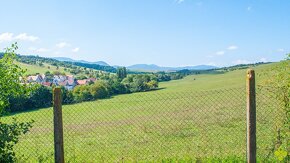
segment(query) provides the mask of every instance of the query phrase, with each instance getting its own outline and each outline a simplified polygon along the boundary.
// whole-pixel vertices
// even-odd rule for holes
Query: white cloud
[[[39,39],[39,38],[35,36],[29,35],[27,33],[23,33],[18,35],[14,38],[17,40],[29,41],[33,42]]]
[[[29,47],[28,50],[33,51],[37,50],[36,49],[35,47]]]
[[[236,65],[241,64],[249,64],[250,62],[251,61],[240,59],[237,60],[232,63]]]
[[[285,50],[281,48],[276,50],[279,52],[284,52]]]
[[[234,50],[238,49],[238,47],[234,45],[230,46],[226,49],[229,50]]]
[[[42,48],[29,47],[28,50],[39,53],[46,52],[50,51],[48,50],[50,49]]]
[[[40,48],[35,50],[37,51],[35,52],[45,52],[50,51],[48,49],[44,48]]]
[[[22,33],[16,36],[14,36],[14,33],[7,33],[9,32],[0,34],[0,42],[7,42],[20,40],[25,41],[29,41],[33,42],[39,39],[39,38],[35,36],[29,35],[26,33]]]
[[[56,55],[62,54],[58,51],[54,52],[55,56]]]
[[[216,55],[221,56],[225,54],[225,51],[220,51],[216,52]]]
[[[267,59],[266,58],[262,58],[261,57],[260,62],[267,62]]]
[[[77,52],[81,49],[77,47],[77,48],[72,49],[72,52]]]
[[[215,66],[218,65],[214,62],[210,62],[205,65]]]
[[[12,41],[13,39],[13,35],[15,34],[11,33],[4,33],[0,34],[0,42]]]
[[[59,48],[69,47],[71,45],[69,43],[65,42],[61,42],[55,45]]]

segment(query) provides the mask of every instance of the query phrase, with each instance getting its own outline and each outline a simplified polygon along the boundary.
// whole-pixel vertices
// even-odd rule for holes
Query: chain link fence
[[[64,153],[66,162],[200,162],[216,162],[224,160],[240,162],[246,162],[246,98],[245,87],[229,89],[220,89],[209,91],[184,92],[172,91],[153,91],[115,96],[111,98],[62,106],[64,141]],[[33,126],[29,133],[20,138],[20,142],[16,145],[15,150],[19,162],[54,162],[53,108],[45,108],[38,110],[15,114],[2,118],[8,123],[13,117],[20,121],[34,120]],[[283,123],[283,104],[273,96],[271,91],[258,87],[256,91],[257,111],[257,160],[263,162],[276,160],[274,153],[277,134]]]

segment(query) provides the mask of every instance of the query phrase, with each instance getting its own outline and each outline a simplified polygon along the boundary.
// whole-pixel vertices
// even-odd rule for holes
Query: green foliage
[[[108,89],[106,84],[104,84],[106,83],[102,81],[98,81],[96,82],[92,85],[90,86],[89,91],[92,97],[92,98],[96,99],[100,99],[108,97],[109,95]]]
[[[87,101],[98,99],[102,99],[110,96],[109,95],[108,87],[105,83],[104,81],[96,81],[95,83],[90,85],[86,85],[76,86],[74,90],[72,91],[72,95],[73,95],[76,102]]]
[[[127,72],[126,67],[121,67],[117,69],[117,76],[119,79],[123,79],[127,77]]]
[[[29,89],[23,85],[20,84],[20,81],[24,72],[22,69],[13,62],[15,58],[15,51],[18,48],[16,43],[9,48],[7,48],[3,58],[0,59],[0,118],[5,108],[7,108],[11,104],[8,97],[15,96],[22,96],[28,93]],[[16,161],[15,153],[13,150],[14,145],[19,142],[19,136],[28,132],[31,127],[32,122],[23,123],[19,123],[14,119],[11,124],[7,124],[0,122],[0,162],[12,162]]]
[[[15,95],[11,94],[9,98],[10,105],[6,107],[5,111],[6,110],[9,112],[16,112],[30,110],[44,107],[48,107],[52,105],[52,90],[51,88],[40,85],[34,85],[29,94],[26,95],[26,94]]]
[[[27,106],[28,104],[27,108],[36,108],[47,107],[51,106],[52,102],[52,90],[51,88],[40,85],[36,85],[34,89],[33,89],[28,97]]]
[[[12,94],[18,95],[27,93],[26,92],[25,88],[24,90],[24,85],[21,85],[20,82],[24,72],[20,67],[15,64],[12,63],[16,56],[14,51],[18,49],[16,42],[10,48],[6,48],[6,50],[3,58],[0,59],[0,95],[1,93],[0,100],[0,115],[1,115],[5,107],[9,106],[9,96]]]
[[[182,80],[159,83],[159,87],[164,89],[156,91],[122,95],[109,99],[87,102],[83,104],[63,105],[64,112],[63,118],[68,120],[64,121],[64,126],[74,126],[77,124],[83,127],[71,128],[74,131],[64,136],[72,140],[66,142],[66,148],[70,151],[65,153],[67,161],[78,162],[112,162],[112,160],[120,160],[124,162],[159,162],[163,161],[174,162],[245,162],[245,141],[244,143],[245,133],[244,94],[245,70],[237,70],[220,75],[216,74],[205,74],[188,76]],[[27,157],[26,162],[40,162],[30,153],[36,153],[43,156],[53,153],[53,147],[45,144],[49,144],[53,135],[53,130],[45,132],[39,132],[39,130],[34,130],[29,133],[30,137],[23,141],[16,147],[19,152]],[[257,137],[258,157],[256,162],[278,162],[278,160],[273,160],[273,155],[268,159],[265,158],[268,147],[274,135],[274,122],[276,114],[270,114],[269,110],[277,107],[271,106],[270,108],[266,107],[261,108],[259,117],[259,135],[263,135],[266,137]],[[13,115],[21,119],[25,119],[31,117],[37,121],[33,124],[39,128],[48,128],[44,122],[51,122],[52,113],[52,109],[42,109],[38,111],[22,113]],[[215,94],[205,94],[205,91],[216,89],[222,93],[224,89],[231,90],[237,88],[241,88],[241,98],[234,97],[232,91],[227,97],[228,101],[237,101],[238,103],[227,103],[224,101],[225,97],[220,98]],[[258,75],[263,69],[267,69],[275,64],[271,64],[259,66],[255,69]],[[89,135],[88,139],[84,139],[84,130],[83,126],[89,127],[88,123],[94,125],[90,131],[86,130],[85,135]],[[131,128],[128,122],[133,122],[141,125]],[[181,117],[175,115],[176,111],[180,111],[184,110]],[[222,105],[216,107],[221,108],[213,111],[212,110],[217,103]],[[167,102],[162,103],[153,97],[157,97]],[[193,92],[188,94],[176,93],[180,91],[183,92]],[[192,108],[192,113],[188,115],[188,108]],[[47,162],[53,162],[53,156],[51,156]],[[104,125],[96,122],[96,120],[107,123]],[[258,84],[265,78],[259,77]],[[5,117],[8,122],[13,116]],[[188,107],[185,103],[184,99],[188,100]],[[236,159],[230,155],[231,154],[236,154]],[[166,126],[167,122],[174,126]],[[164,116],[154,117],[159,114]],[[220,100],[208,100],[213,98]],[[203,131],[202,135],[197,131]],[[166,138],[163,135],[171,135]],[[100,146],[100,142],[106,142]],[[208,146],[210,150],[203,148]],[[188,159],[183,156],[189,155]],[[152,160],[141,160],[147,158]],[[203,101],[198,101],[198,99],[203,99]],[[268,98],[269,102],[273,99]],[[205,125],[204,121],[209,122]],[[171,116],[179,118],[170,118]],[[79,143],[83,145],[74,145]],[[208,155],[204,156],[207,151]],[[128,79],[132,75],[128,75]],[[118,79],[116,77],[111,80]],[[165,118],[163,122],[161,118]],[[194,126],[190,125],[194,122]]]
[[[53,75],[65,75],[65,73],[64,72],[54,71],[53,70]]]
[[[289,102],[290,94],[290,54],[287,54],[287,58],[279,64],[273,68],[270,72],[267,72],[267,74],[268,78],[264,84],[264,85],[268,86],[267,88],[269,91],[273,93],[274,97],[283,103],[283,120],[283,126],[280,127],[277,131],[277,139],[273,145],[273,149],[277,152],[274,153],[281,162],[284,159],[288,159],[289,156],[281,157],[286,153],[290,153],[290,127],[289,129],[290,123],[290,100]],[[281,160],[282,157],[283,159]]]
[[[283,161],[287,156],[287,151],[286,151],[282,149],[280,148],[282,147],[278,148],[279,149],[274,152],[274,153],[276,157],[277,157],[279,161]]]
[[[124,79],[123,78],[122,84],[123,84],[127,87],[130,92],[137,92],[148,91],[154,89],[156,89],[158,86],[158,82],[156,81],[156,77],[153,75],[131,75]]]
[[[32,126],[33,121],[25,123],[20,123],[15,120],[17,119],[13,119],[13,122],[10,124],[5,124],[0,122],[0,162],[15,162],[16,160],[15,153],[13,150],[14,145],[18,143],[19,139],[19,136],[23,134],[26,134]]]

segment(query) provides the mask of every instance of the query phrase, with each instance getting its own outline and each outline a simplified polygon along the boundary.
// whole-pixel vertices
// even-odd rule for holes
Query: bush
[[[91,95],[93,99],[100,99],[105,98],[109,96],[109,93],[105,83],[102,81],[98,81],[96,82],[92,85],[90,86],[89,90]]]

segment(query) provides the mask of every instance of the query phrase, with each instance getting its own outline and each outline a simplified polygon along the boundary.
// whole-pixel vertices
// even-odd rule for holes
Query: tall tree
[[[119,79],[123,79],[127,77],[127,71],[126,67],[121,67],[117,69],[117,76]]]
[[[4,108],[8,106],[9,104],[9,98],[11,94],[17,95],[25,93],[26,90],[24,85],[20,84],[20,82],[23,76],[24,72],[20,67],[13,62],[16,56],[15,52],[18,48],[16,43],[11,46],[12,47],[6,48],[6,49],[5,53],[2,59],[0,59],[0,110],[0,114],[2,114],[4,110]]]
[[[9,48],[7,48],[5,53],[2,59],[0,59],[0,119],[4,110],[9,104],[9,98],[12,94],[16,96],[26,93],[25,85],[20,84],[20,81],[23,75],[24,71],[20,67],[13,63],[13,61],[15,58],[15,52],[18,48],[16,43]],[[0,122],[0,162],[16,162],[15,152],[13,150],[14,145],[18,142],[19,136],[28,132],[31,127],[32,122],[24,123],[20,123],[15,120],[10,124]]]

